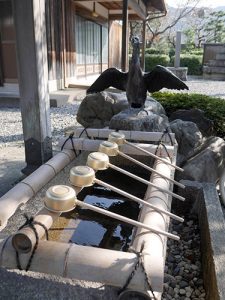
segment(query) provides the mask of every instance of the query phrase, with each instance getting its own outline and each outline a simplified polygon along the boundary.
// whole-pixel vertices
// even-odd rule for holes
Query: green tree
[[[204,29],[207,34],[206,35],[206,41],[209,42],[219,43],[225,41],[225,12],[223,11],[214,11],[209,14],[208,20],[205,25],[205,29]]]

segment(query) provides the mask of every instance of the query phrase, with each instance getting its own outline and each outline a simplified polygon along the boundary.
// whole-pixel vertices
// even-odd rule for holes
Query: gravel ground
[[[22,129],[21,116],[20,109],[16,108],[0,108],[0,124],[4,124],[0,128],[0,149],[4,147],[13,146],[22,146],[23,142],[23,136]],[[80,99],[72,104],[67,104],[63,106],[56,108],[51,108],[51,125],[53,141],[53,146],[55,146],[57,139],[64,134],[65,131],[68,127],[77,126],[78,124],[76,120],[76,113],[80,103]],[[220,97],[225,99],[225,85],[223,81],[204,81],[198,78],[190,78],[190,80],[186,82],[189,87],[189,92],[200,93],[212,96]]]

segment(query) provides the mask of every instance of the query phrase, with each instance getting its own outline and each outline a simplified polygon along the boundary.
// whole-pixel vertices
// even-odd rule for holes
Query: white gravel
[[[21,113],[19,108],[0,108],[0,124],[3,124],[3,126],[0,126],[0,149],[4,147],[13,146],[17,145],[21,146],[23,142],[23,135],[22,124]],[[55,145],[59,137],[63,135],[67,127],[77,126],[78,124],[76,120],[76,115],[80,102],[75,103],[77,104],[68,104],[64,106],[59,107],[50,109],[51,124],[51,128],[53,141],[53,146]]]
[[[0,149],[7,146],[22,146],[23,142],[23,137],[21,117],[20,109],[16,108],[0,108],[0,124],[4,124],[0,128]],[[58,138],[63,135],[66,129],[70,127],[77,126],[78,124],[76,120],[76,113],[80,103],[80,99],[72,104],[67,104],[63,106],[56,108],[51,108],[51,126],[53,142],[53,146],[55,145]],[[200,78],[196,78],[190,77],[186,83],[189,87],[189,92],[199,93],[223,98],[225,99],[225,83],[222,81],[207,81]]]

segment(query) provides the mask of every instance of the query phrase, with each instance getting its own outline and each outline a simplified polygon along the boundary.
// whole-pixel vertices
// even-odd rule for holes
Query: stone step
[[[223,54],[219,53],[217,54],[216,55],[216,60],[225,60],[225,53],[221,53]]]
[[[225,67],[215,67],[207,66],[203,66],[203,72],[205,73],[212,74],[216,73],[217,74],[225,74]]]
[[[225,74],[212,74],[204,73],[203,71],[203,79],[208,80],[223,81],[225,81]]]
[[[209,60],[208,62],[208,66],[211,67],[225,67],[225,60]]]

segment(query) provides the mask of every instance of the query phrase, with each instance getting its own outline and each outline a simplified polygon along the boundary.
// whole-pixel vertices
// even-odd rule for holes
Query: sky
[[[220,6],[225,6],[225,0],[201,0],[199,5],[197,6],[202,7],[212,7],[212,8]],[[184,0],[165,0],[165,3],[168,5],[175,7],[178,6],[175,4],[179,4],[177,5],[184,3]]]

